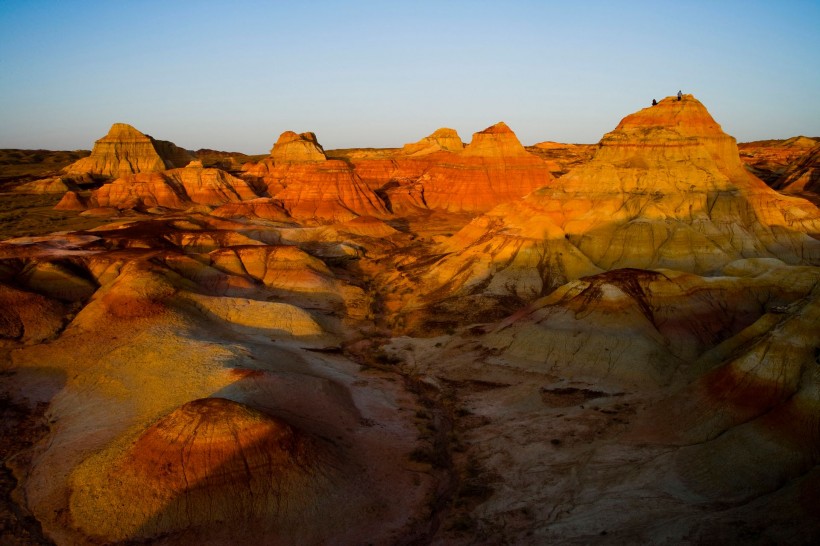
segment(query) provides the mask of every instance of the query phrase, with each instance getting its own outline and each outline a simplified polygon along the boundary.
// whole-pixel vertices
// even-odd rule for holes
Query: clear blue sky
[[[325,148],[401,146],[445,125],[457,129],[463,139],[500,120],[506,121],[526,145],[541,141],[596,142],[626,115],[680,89],[701,99],[723,128],[741,141],[820,134],[820,1],[494,1],[213,2],[203,1],[72,1],[0,0],[0,147],[66,149],[88,148],[116,121],[128,122],[146,133],[190,149],[205,147],[254,153],[267,152],[283,130],[314,131]]]

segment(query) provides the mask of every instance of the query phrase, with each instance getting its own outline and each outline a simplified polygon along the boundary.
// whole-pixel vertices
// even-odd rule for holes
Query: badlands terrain
[[[736,144],[695,97],[684,94],[628,115],[595,146],[546,141],[525,147],[503,121],[474,134],[468,143],[445,127],[403,148],[324,150],[316,134],[284,131],[265,156],[181,148],[118,122],[86,152],[3,150],[0,207],[0,544],[288,545],[293,544],[817,544],[820,539],[820,151],[815,137]]]

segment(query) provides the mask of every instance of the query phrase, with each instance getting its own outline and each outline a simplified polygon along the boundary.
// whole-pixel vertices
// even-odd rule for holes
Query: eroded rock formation
[[[182,167],[189,163],[193,158],[188,152],[167,141],[156,140],[125,123],[114,123],[106,136],[96,141],[90,156],[81,159],[65,168],[67,174],[96,174],[116,178],[131,174],[146,172],[157,172],[176,167]]]

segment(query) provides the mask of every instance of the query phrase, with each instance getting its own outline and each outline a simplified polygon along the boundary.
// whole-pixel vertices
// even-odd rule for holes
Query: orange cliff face
[[[810,235],[820,232],[820,211],[805,200],[779,195],[743,168],[734,139],[724,133],[700,102],[686,94],[681,102],[671,97],[625,118],[614,131],[604,136],[593,159],[525,198],[498,207],[473,221],[444,245],[444,251],[453,253],[434,268],[429,279],[431,287],[447,286],[450,292],[481,286],[486,293],[502,295],[510,292],[526,300],[585,274],[621,267],[652,268],[664,267],[700,274],[713,274],[734,260],[752,257],[774,257],[791,264],[820,264],[820,243]]]
[[[382,217],[390,214],[381,199],[363,183],[350,165],[344,161],[327,159],[313,132],[298,134],[287,130],[279,138],[272,149],[270,157],[254,165],[247,166],[245,172],[248,177],[261,180],[267,188],[267,193],[281,203],[293,218],[323,223],[342,222],[361,216],[371,216]]]
[[[106,136],[96,141],[90,156],[79,160],[65,168],[65,172],[72,175],[95,174],[114,178],[137,173],[162,171],[168,168],[182,167],[194,158],[186,151],[167,141],[160,141],[142,133],[130,125],[122,123],[114,123]]]
[[[537,156],[527,152],[507,125],[501,122],[474,135],[471,143],[464,148],[455,130],[443,128],[415,143],[405,145],[401,151],[388,158],[366,159],[353,159],[354,166],[371,188],[382,190],[393,211],[398,214],[414,214],[428,209],[460,213],[478,213],[486,211],[501,203],[522,197],[534,190],[550,183],[553,179],[548,164]]]
[[[554,178],[543,160],[525,150],[515,135],[505,123],[501,122],[475,134],[471,143],[460,152],[437,155],[435,165],[425,172],[420,180],[424,187],[424,198],[429,208],[446,210],[452,212],[481,212],[486,211],[501,203],[522,197],[534,190],[552,182]]]

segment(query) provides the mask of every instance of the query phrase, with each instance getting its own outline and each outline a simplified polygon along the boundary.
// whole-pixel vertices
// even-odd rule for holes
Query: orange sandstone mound
[[[279,200],[292,218],[320,223],[344,222],[360,216],[382,217],[390,214],[381,199],[363,183],[350,165],[343,160],[328,160],[313,133],[298,134],[288,131],[281,135],[272,149],[270,157],[254,165],[246,166],[246,175],[260,180],[266,185],[269,196]]]
[[[419,179],[424,189],[424,201],[429,209],[438,209],[454,212],[484,212],[501,203],[523,197],[531,192],[552,182],[553,178],[548,167],[540,158],[527,152],[507,125],[502,122],[474,134],[471,143],[458,153],[443,153],[435,157],[435,164]]]
[[[456,152],[463,149],[464,145],[455,129],[445,128],[439,128],[430,135],[414,143],[410,143],[403,146],[401,152],[406,155],[411,156],[418,156],[425,155],[439,151],[449,151]]]
[[[163,171],[168,168],[181,167],[193,159],[188,152],[167,141],[160,141],[142,133],[130,125],[122,123],[114,123],[106,136],[96,141],[90,156],[81,159],[65,168],[67,174],[95,174],[113,177],[119,177],[134,173]]]
[[[188,402],[146,429],[118,459],[75,484],[70,503],[71,515],[86,534],[108,540],[151,537],[226,521],[288,528],[303,518],[320,516],[312,512],[314,499],[326,485],[328,469],[323,463],[321,451],[315,442],[284,421],[239,403],[221,398],[206,398]]]
[[[92,192],[91,203],[99,207],[115,207],[121,209],[163,207],[174,209],[184,209],[194,204],[216,206],[244,200],[256,199],[258,196],[246,181],[232,176],[222,170],[211,168],[202,168],[201,164],[194,163],[193,166],[161,172],[131,174],[113,181]]]

